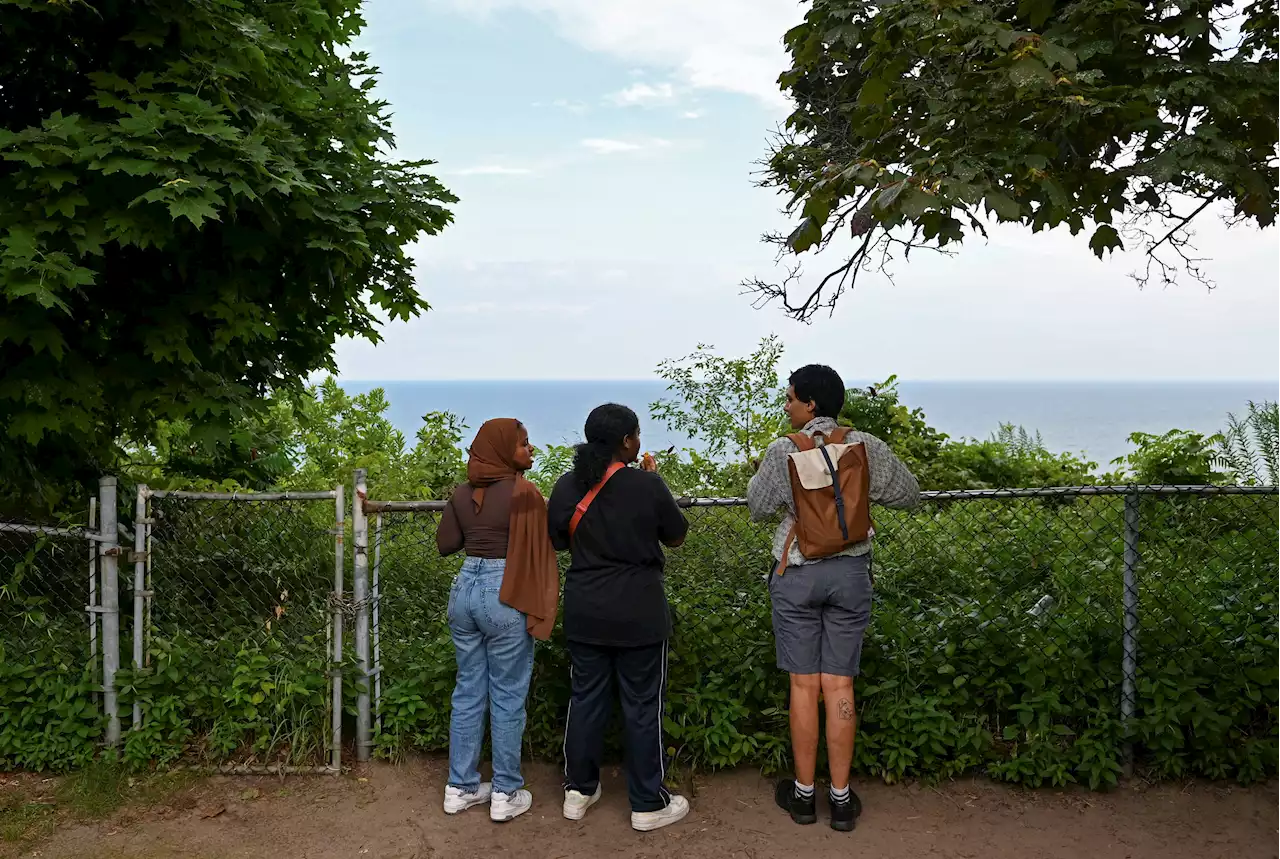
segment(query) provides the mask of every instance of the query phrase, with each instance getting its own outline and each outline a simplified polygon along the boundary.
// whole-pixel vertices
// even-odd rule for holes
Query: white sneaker
[[[492,793],[490,812],[490,819],[495,822],[507,822],[531,809],[532,801],[532,794],[527,790],[521,789],[509,794],[497,792]]]
[[[679,795],[672,795],[667,808],[650,812],[632,812],[631,817],[632,828],[637,831],[644,832],[656,830],[680,821],[688,814],[690,807],[687,799]]]
[[[491,796],[491,784],[483,781],[475,792],[466,792],[462,789],[451,785],[446,785],[443,806],[444,813],[452,815],[460,813],[475,806],[490,802]]]
[[[566,790],[562,810],[564,818],[570,820],[582,820],[587,810],[599,801],[602,795],[602,787],[598,785],[593,795],[587,796],[575,790]]]

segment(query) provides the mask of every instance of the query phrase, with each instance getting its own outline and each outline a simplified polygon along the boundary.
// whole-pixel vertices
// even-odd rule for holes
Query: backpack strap
[[[803,432],[788,434],[787,438],[802,452],[814,449],[816,445],[811,436]]]
[[[568,531],[571,540],[581,520],[601,490],[614,475],[625,467],[622,463],[614,462],[606,471],[599,483],[586,493],[576,506],[575,511],[569,523]]]

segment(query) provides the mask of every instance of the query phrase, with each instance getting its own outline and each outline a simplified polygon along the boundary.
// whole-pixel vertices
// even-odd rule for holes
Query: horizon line
[[[895,381],[902,383],[989,384],[1077,384],[1081,383],[1109,385],[1136,384],[1217,384],[1223,383],[1280,385],[1280,378],[1252,377],[1200,377],[1112,378],[1084,377],[1003,378],[997,377],[973,378],[910,378],[899,376]],[[514,383],[660,383],[666,381],[660,377],[569,378],[553,377],[529,378],[516,377],[470,378],[436,378],[390,379],[345,377],[340,374],[335,376],[340,382],[390,384],[437,383],[463,384]],[[875,384],[883,381],[868,382],[868,378],[852,377],[853,382]]]

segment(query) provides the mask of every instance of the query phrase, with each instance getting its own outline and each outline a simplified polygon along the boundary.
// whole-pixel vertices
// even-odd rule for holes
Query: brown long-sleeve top
[[[515,480],[510,478],[486,487],[482,510],[476,514],[472,501],[472,487],[465,483],[456,488],[445,510],[436,535],[437,546],[442,556],[447,556],[464,549],[468,557],[505,560],[508,548],[512,497]]]

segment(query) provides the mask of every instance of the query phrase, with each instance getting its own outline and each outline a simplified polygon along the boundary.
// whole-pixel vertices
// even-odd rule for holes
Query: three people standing
[[[636,470],[641,447],[638,417],[627,407],[608,403],[591,411],[571,470],[557,481],[548,503],[523,475],[534,463],[527,433],[513,418],[484,423],[470,450],[468,482],[454,491],[436,536],[442,555],[466,549],[467,558],[450,592],[448,615],[458,667],[450,735],[450,774],[443,807],[451,815],[488,801],[492,820],[508,821],[530,809],[533,797],[523,787],[519,759],[535,639],[548,639],[556,621],[558,588],[556,549],[572,555],[564,584],[564,631],[571,664],[571,698],[564,735],[564,818],[579,821],[599,799],[604,733],[617,687],[624,718],[632,828],[646,832],[680,821],[689,811],[688,801],[665,788],[666,752],[662,735],[671,619],[664,586],[665,547],[681,546],[689,524],[648,455]],[[774,568],[768,576],[778,667],[790,675],[790,719],[796,777],[778,782],[775,799],[798,824],[817,822],[815,787],[820,699],[826,702],[832,828],[852,830],[862,807],[849,785],[856,730],[855,683],[872,602],[870,503],[909,508],[919,501],[919,483],[884,441],[837,425],[846,394],[842,379],[829,367],[810,364],[790,376],[785,409],[794,433],[771,444],[748,488],[748,507],[757,521],[783,514],[773,540]],[[494,775],[492,785],[481,782],[478,769],[486,706],[490,714]]]

